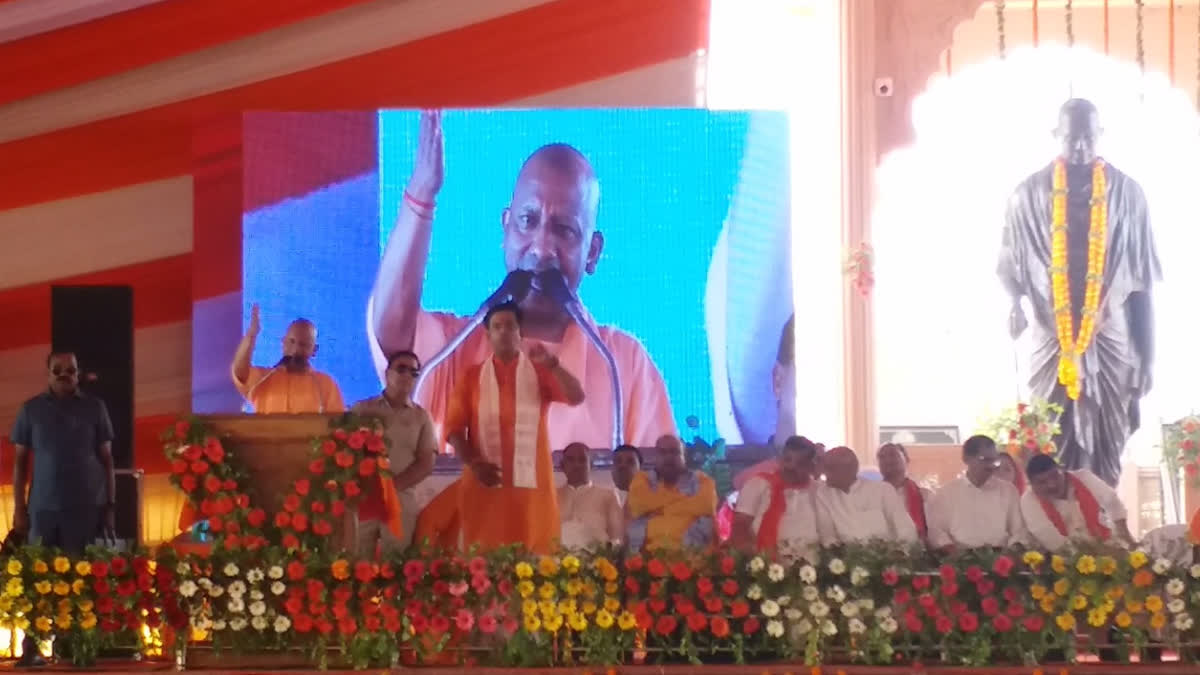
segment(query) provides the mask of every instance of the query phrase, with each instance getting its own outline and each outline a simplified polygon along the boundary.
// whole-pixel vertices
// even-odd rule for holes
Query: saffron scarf
[[[922,540],[927,537],[927,524],[923,496],[918,485],[913,480],[906,478],[903,487],[904,494],[907,510],[915,525],[919,536]]]
[[[777,550],[780,526],[787,507],[786,498],[786,489],[807,489],[811,482],[811,478],[800,482],[786,482],[779,471],[761,473],[756,476],[766,481],[770,488],[770,500],[761,520],[757,536],[757,545],[759,550],[772,552]]]
[[[682,544],[684,549],[699,549],[711,546],[715,529],[715,523],[712,517],[704,516],[695,519],[685,531]],[[634,552],[641,551],[645,544],[649,520],[653,517],[648,515],[631,520],[627,529],[629,549]],[[674,487],[678,492],[688,497],[696,496],[699,486],[699,481],[694,471],[687,471],[679,478]],[[656,472],[649,472],[645,474],[650,489],[657,490],[659,482]]]
[[[1066,476],[1077,500],[1087,528],[1089,535],[1101,541],[1107,541],[1112,532],[1100,522],[1100,510],[1099,503],[1091,492],[1078,477],[1068,472]],[[1069,536],[1064,518],[1052,502],[1039,496],[1038,500],[1046,516],[1062,536]]]
[[[515,395],[515,420],[513,432],[513,488],[537,488],[536,462],[538,434],[541,412],[541,399],[537,374],[531,362],[523,353],[519,353],[516,370]],[[502,449],[502,435],[506,430],[501,430],[499,391],[493,358],[487,358],[480,371],[478,421],[480,433],[480,449],[484,458],[497,465],[501,465]]]

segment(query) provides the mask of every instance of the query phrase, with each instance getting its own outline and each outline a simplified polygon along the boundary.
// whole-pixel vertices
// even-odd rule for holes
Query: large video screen
[[[430,370],[428,361],[455,336],[512,269],[558,268],[581,302],[583,318],[615,360],[623,396],[624,440],[645,447],[667,432],[725,437],[730,442],[766,443],[780,428],[791,434],[791,404],[778,402],[792,395],[791,357],[781,341],[792,312],[790,264],[790,190],[787,117],[781,113],[656,109],[530,110],[379,111],[374,121],[375,157],[353,161],[337,158],[339,142],[350,152],[364,152],[342,134],[302,141],[322,144],[322,160],[314,163],[311,148],[286,146],[303,137],[283,132],[315,115],[257,113],[244,129],[246,183],[271,183],[272,198],[248,201],[243,217],[243,328],[255,303],[261,308],[262,328],[252,361],[268,368],[279,360],[286,325],[298,316],[312,320],[319,331],[313,366],[335,378],[347,403],[380,394],[386,352],[413,348],[429,370],[418,397],[440,425],[450,393],[461,373],[490,354],[483,330],[476,328],[448,358]],[[580,407],[551,406],[548,423],[552,448],[579,440],[595,447],[611,447],[613,398],[607,359],[558,305],[535,291],[524,300],[526,340],[539,339],[582,381],[588,399]],[[431,148],[439,149],[445,166],[441,188],[431,192],[427,178]]]

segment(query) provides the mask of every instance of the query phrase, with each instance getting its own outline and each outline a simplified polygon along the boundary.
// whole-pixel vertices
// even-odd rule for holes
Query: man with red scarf
[[[921,487],[906,474],[909,458],[905,447],[897,443],[886,443],[879,448],[876,457],[877,463],[882,479],[895,487],[905,504],[909,514],[916,526],[919,538],[923,541],[928,537],[927,514],[927,505],[932,493],[927,489]]]
[[[964,474],[942,487],[928,503],[929,523],[929,545],[934,549],[946,552],[983,548],[1005,548],[1026,543],[1028,538],[1020,510],[1020,497],[1015,487],[997,473],[1001,461],[994,440],[986,435],[976,435],[967,439],[962,448],[962,456],[965,467]]]
[[[1133,547],[1135,543],[1127,527],[1127,511],[1114,490],[1088,470],[1066,471],[1049,455],[1036,455],[1028,462],[1026,470],[1031,489],[1021,498],[1021,509],[1032,537],[1039,546],[1050,551],[1060,550],[1077,541],[1090,541]]]
[[[778,468],[760,473],[746,481],[738,496],[732,530],[732,544],[744,552],[763,552],[777,554],[785,559],[800,558],[814,560],[820,544],[816,518],[812,479],[817,447],[805,437],[791,436],[785,442],[779,454]]]

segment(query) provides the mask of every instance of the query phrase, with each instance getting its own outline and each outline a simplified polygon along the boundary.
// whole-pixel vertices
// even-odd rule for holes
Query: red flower
[[[294,490],[297,495],[303,496],[307,496],[309,493],[311,485],[309,479],[297,479],[294,484]]]
[[[916,633],[922,631],[924,626],[920,617],[915,612],[911,612],[906,613],[904,619],[906,629],[910,632]]]
[[[350,616],[346,616],[338,620],[338,629],[341,634],[345,636],[353,636],[358,630],[357,624],[354,618]]]
[[[176,440],[183,440],[187,435],[191,425],[186,421],[181,421],[175,422],[174,433]]]
[[[386,616],[384,620],[384,628],[388,633],[397,634],[403,629],[403,624],[398,616]]]
[[[996,616],[1000,611],[1000,604],[996,597],[992,596],[983,598],[981,605],[981,610],[984,615],[990,617]]]
[[[425,571],[425,566],[423,561],[415,559],[406,562],[403,567],[403,573],[406,578],[412,579],[416,578],[418,579],[424,575]]]
[[[320,449],[324,456],[332,456],[336,453],[337,449],[337,444],[332,440],[325,440],[321,445]]]
[[[209,468],[209,464],[200,459],[191,463],[190,470],[195,474],[202,475],[208,472]]]
[[[948,582],[943,584],[941,588],[941,592],[944,597],[954,597],[958,592],[958,585],[952,582]]]
[[[696,585],[697,591],[702,597],[710,595],[714,589],[714,585],[710,578],[706,577],[698,577]]]
[[[694,613],[687,616],[687,626],[690,631],[694,633],[704,631],[708,626],[708,621],[704,614]]]
[[[257,528],[261,527],[264,523],[266,519],[266,512],[262,509],[257,508],[251,510],[246,516],[248,524],[252,527]]]
[[[723,602],[719,597],[711,596],[704,600],[706,611],[711,614],[719,614],[723,608]]]
[[[387,447],[381,435],[373,434],[367,439],[366,446],[367,451],[378,454],[382,452]]]
[[[137,591],[137,587],[135,583],[132,579],[127,579],[120,582],[117,586],[116,593],[121,597],[130,597]]]
[[[504,578],[497,585],[497,592],[503,597],[507,598],[512,593],[512,583],[508,578]]]
[[[184,474],[188,471],[189,465],[187,461],[181,458],[175,458],[171,464],[171,472],[176,475],[180,475]]]
[[[956,601],[951,604],[950,608],[952,616],[960,616],[964,614],[968,611],[968,605],[964,602],[960,601]]]
[[[105,579],[97,579],[93,585],[93,589],[98,598],[108,598],[111,603],[111,599],[109,596],[111,589],[110,585]]]
[[[731,597],[736,595],[739,591],[739,586],[735,579],[728,579],[722,582],[721,590],[724,594]]]
[[[652,577],[664,577],[667,573],[667,567],[661,560],[653,559],[647,564],[647,570]]]
[[[652,598],[649,603],[650,610],[655,614],[661,614],[666,611],[667,604],[665,600],[661,598]]]
[[[982,569],[976,565],[971,565],[966,571],[966,578],[972,583],[977,583],[984,578],[984,573]]]
[[[661,596],[663,591],[663,583],[659,581],[652,581],[649,586],[648,593],[651,596]]]
[[[1021,604],[1017,603],[1013,603],[1008,606],[1006,612],[1010,617],[1017,618],[1024,616],[1025,610]]]
[[[309,616],[304,614],[300,614],[293,617],[293,626],[298,633],[304,634],[312,631],[314,627],[313,619]]]
[[[337,465],[342,468],[348,468],[354,465],[354,455],[350,452],[342,450],[336,453],[334,458]]]
[[[250,500],[248,495],[244,494],[240,494],[236,496],[235,501],[238,508],[248,508],[250,504]]]
[[[108,614],[113,611],[115,603],[111,595],[106,594],[98,594],[95,605],[97,613],[102,614]]]
[[[364,620],[364,627],[367,632],[378,632],[382,627],[382,621],[378,616],[372,615],[366,617]]]
[[[642,557],[639,555],[635,555],[626,560],[625,567],[627,571],[635,573],[641,570],[644,564]]]
[[[292,518],[292,528],[297,532],[304,533],[308,528],[308,518],[302,513],[295,513]]]
[[[723,556],[720,562],[721,573],[726,576],[732,575],[735,571],[736,565],[734,558],[730,556]]]
[[[374,579],[378,573],[378,567],[367,561],[360,561],[356,563],[354,575],[357,580],[363,583],[368,583]]]
[[[924,590],[929,588],[931,584],[931,580],[929,576],[921,575],[913,578],[912,585],[915,590]]]
[[[221,480],[215,476],[210,474],[204,479],[204,486],[207,492],[212,493],[218,493],[221,489]]]
[[[632,595],[636,595],[640,593],[640,587],[638,582],[633,576],[626,576],[624,584],[626,591]]]
[[[714,616],[711,620],[711,629],[713,636],[719,639],[727,637],[730,633],[730,627],[728,622],[725,618],[718,616]]]
[[[473,575],[470,583],[473,589],[477,594],[481,595],[487,591],[491,586],[491,581],[485,574]]]
[[[670,615],[664,615],[659,617],[654,627],[655,632],[661,635],[666,636],[671,634],[676,630],[678,623],[675,617]]]
[[[275,514],[274,525],[279,528],[286,528],[290,526],[291,520],[291,515],[285,511],[281,511]]]
[[[1014,560],[1007,556],[1000,556],[993,563],[992,571],[999,576],[1003,577],[1007,577],[1015,566]]]
[[[223,521],[216,517],[212,517],[207,520],[207,525],[212,531],[216,533],[220,533],[223,531],[224,525]]]
[[[675,609],[677,613],[683,616],[688,616],[696,612],[696,608],[690,599],[677,595],[674,599]]]
[[[301,598],[293,596],[288,599],[284,604],[284,608],[288,614],[294,617],[302,612],[303,608],[303,601]]]
[[[423,614],[410,617],[410,626],[414,632],[419,635],[425,633],[429,627],[429,623],[427,619]]]
[[[442,634],[448,632],[450,628],[450,623],[449,619],[439,614],[434,616],[430,622],[430,629],[437,634]]]
[[[377,468],[376,460],[372,458],[366,458],[359,463],[358,470],[359,475],[363,477],[369,477],[375,475]]]
[[[894,602],[899,605],[906,605],[911,599],[911,595],[908,589],[904,588],[900,588],[895,591],[893,598]]]
[[[485,614],[480,617],[478,623],[480,631],[485,634],[491,634],[495,632],[498,626],[496,618],[490,614]]]
[[[730,615],[734,618],[741,618],[747,616],[749,613],[750,607],[744,600],[735,600],[730,605]]]
[[[1036,614],[1032,614],[1023,620],[1022,624],[1025,629],[1030,632],[1040,632],[1044,626],[1044,622],[1041,616]]]
[[[299,539],[294,534],[288,533],[283,536],[281,542],[282,546],[286,549],[298,549],[300,545]]]
[[[455,617],[455,624],[458,630],[465,632],[471,630],[474,625],[475,621],[474,617],[470,610],[464,609],[457,610]]]
[[[926,609],[935,606],[936,602],[935,598],[929,594],[923,594],[918,597],[918,604],[922,607]]]
[[[1027,410],[1028,406],[1024,403],[1019,403],[1017,406],[1017,411],[1019,415],[1024,415]]]
[[[331,503],[330,512],[334,517],[340,517],[344,515],[346,510],[345,503],[341,500],[335,500]]]
[[[107,576],[109,567],[106,561],[98,560],[91,564],[91,570],[92,576],[98,579]]]
[[[746,618],[743,624],[743,633],[746,635],[752,635],[758,631],[760,627],[760,622],[758,618],[752,616],[747,618]]]
[[[429,569],[429,573],[432,577],[439,578],[443,575],[443,568],[445,564],[445,560],[441,558],[435,558],[430,562]]]
[[[672,576],[678,581],[683,582],[691,578],[692,574],[691,568],[685,562],[677,562],[671,566],[670,571]]]
[[[995,583],[989,580],[982,580],[976,584],[976,590],[981,595],[990,595],[995,589]]]
[[[340,441],[346,440],[348,436],[348,432],[343,429],[336,429],[333,433],[334,438]]]
[[[218,464],[222,463],[225,453],[219,441],[214,438],[210,438],[206,443],[203,452],[206,458],[213,464]]]
[[[224,540],[224,548],[231,551],[242,547],[242,543],[239,537],[234,534],[228,534]]]
[[[288,512],[295,512],[299,510],[301,503],[300,497],[294,493],[287,495],[283,503],[283,509]]]
[[[968,633],[973,633],[978,629],[979,625],[978,617],[973,613],[968,612],[959,616],[958,620],[958,624],[961,630]]]
[[[895,586],[899,580],[899,573],[893,568],[889,567],[882,572],[881,577],[882,580],[886,586]]]
[[[999,614],[992,619],[992,626],[999,632],[1007,632],[1013,628],[1013,622],[1009,617],[1003,614]]]
[[[474,556],[469,562],[467,566],[470,574],[474,576],[483,575],[487,574],[488,570],[487,560],[480,556]]]
[[[948,617],[944,616],[940,616],[935,619],[935,628],[938,633],[946,634],[951,632],[954,627],[954,622]]]
[[[188,493],[195,492],[197,485],[197,480],[195,476],[191,474],[186,474],[180,480],[180,486],[182,490]]]
[[[299,560],[294,560],[287,564],[286,570],[289,579],[293,581],[298,581],[305,578],[306,574],[305,566]]]
[[[449,591],[449,586],[446,581],[438,579],[434,583],[432,588],[434,596],[445,596]]]
[[[322,518],[318,518],[313,520],[312,529],[313,533],[322,537],[331,535],[333,532],[333,525],[326,519]]]
[[[944,583],[947,584],[953,583],[957,577],[957,570],[953,567],[947,564],[940,567],[939,570],[939,575]]]
[[[128,561],[122,557],[116,557],[111,560],[110,565],[111,573],[115,576],[123,576],[128,570]]]
[[[216,509],[218,513],[223,515],[232,512],[234,505],[232,500],[228,497],[223,495],[216,500]]]
[[[319,476],[325,472],[325,460],[318,458],[319,459],[312,460],[309,465],[309,471],[311,474]]]
[[[323,619],[318,619],[315,623],[318,632],[323,635],[327,635],[331,633],[333,629],[333,624],[327,620]]]
[[[348,481],[343,486],[343,492],[347,498],[352,498],[361,494],[361,489],[357,481]]]

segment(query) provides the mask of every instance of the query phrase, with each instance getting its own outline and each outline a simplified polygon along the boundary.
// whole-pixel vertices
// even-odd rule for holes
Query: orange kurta
[[[233,381],[240,394],[253,406],[255,413],[262,414],[284,413],[289,414],[318,413],[341,413],[347,410],[339,388],[330,375],[313,370],[307,373],[291,373],[281,369],[277,370],[252,366],[246,382]]]
[[[565,402],[565,396],[554,375],[539,364],[531,363],[537,375],[540,404],[536,453],[536,488],[513,488],[514,439],[516,418],[516,390],[517,358],[507,363],[492,357],[498,386],[502,484],[494,488],[486,487],[478,481],[472,470],[466,467],[458,484],[460,528],[464,547],[477,545],[485,551],[512,544],[522,544],[533,552],[551,553],[559,534],[560,523],[547,428],[547,409],[552,402]],[[478,449],[480,436],[479,411],[479,383],[482,363],[467,369],[456,385],[449,404],[444,430],[445,437],[464,431],[471,444]]]

